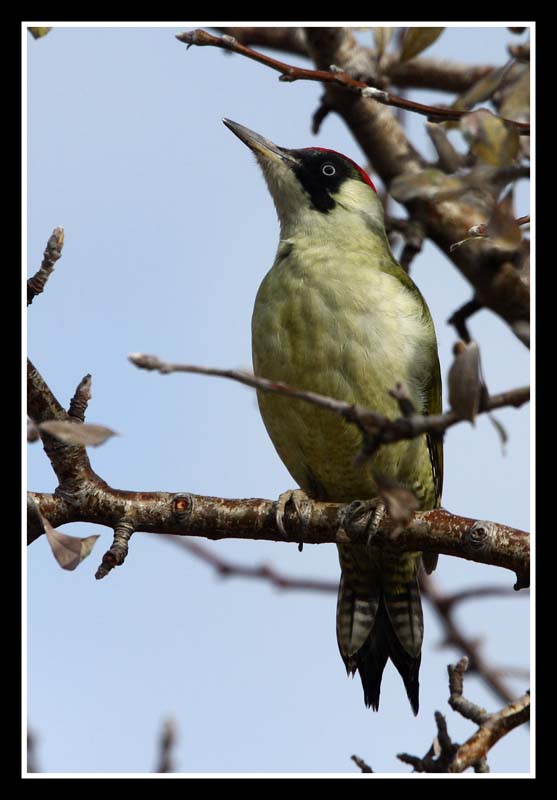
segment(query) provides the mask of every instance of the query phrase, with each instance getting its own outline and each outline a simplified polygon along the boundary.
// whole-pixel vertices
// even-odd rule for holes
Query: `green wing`
[[[431,461],[435,491],[435,507],[439,507],[441,503],[442,490],[443,484],[443,441],[442,437],[435,437],[430,434],[426,434],[427,443]],[[427,391],[427,396],[426,413],[433,415],[442,413],[442,388],[441,375],[439,361],[437,354],[435,354],[435,367],[433,371],[432,379]]]

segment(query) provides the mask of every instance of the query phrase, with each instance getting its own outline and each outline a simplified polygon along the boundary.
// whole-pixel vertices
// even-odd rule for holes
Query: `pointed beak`
[[[224,118],[223,122],[234,134],[258,156],[262,156],[264,159],[284,162],[293,166],[299,162],[286,150],[276,145],[271,141],[240,124]]]

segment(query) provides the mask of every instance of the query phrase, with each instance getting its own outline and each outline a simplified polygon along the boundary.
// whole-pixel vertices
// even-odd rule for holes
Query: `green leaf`
[[[48,32],[52,30],[52,27],[28,27],[29,32],[30,32],[34,39],[38,39],[44,37]]]
[[[413,58],[424,50],[437,40],[443,31],[445,27],[410,27],[405,35],[400,56],[400,61],[407,61]]]

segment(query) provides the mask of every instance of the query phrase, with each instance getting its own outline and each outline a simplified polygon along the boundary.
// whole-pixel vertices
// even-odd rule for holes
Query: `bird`
[[[257,291],[252,318],[252,356],[254,375],[352,403],[356,403],[392,418],[399,416],[397,401],[389,392],[400,383],[419,414],[441,413],[441,380],[436,334],[429,309],[417,286],[393,256],[385,229],[383,205],[367,172],[349,157],[325,147],[283,148],[239,123],[224,118],[223,122],[255,155],[276,208],[281,231],[275,260]],[[381,478],[413,492],[422,510],[440,506],[443,476],[442,442],[427,434],[380,447],[364,464],[354,463],[362,445],[361,431],[331,411],[315,407],[301,400],[261,391],[256,392],[263,422],[277,453],[299,488],[294,492],[313,500],[343,503],[378,500]],[[422,562],[428,572],[435,568],[437,555],[400,551],[390,544],[374,545],[372,535],[366,543],[337,544],[341,571],[337,603],[336,630],[339,650],[349,676],[360,675],[366,706],[378,710],[383,672],[389,658],[403,680],[414,716],[419,710],[419,674],[423,636],[423,618],[418,577]]]

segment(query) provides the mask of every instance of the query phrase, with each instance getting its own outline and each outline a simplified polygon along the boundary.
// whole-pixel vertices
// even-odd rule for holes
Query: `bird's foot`
[[[341,524],[341,528],[352,534],[362,534],[367,532],[367,538],[366,543],[369,548],[374,537],[386,512],[385,504],[379,497],[366,500],[357,500],[350,503],[345,509],[342,515]]]
[[[377,504],[368,527],[367,548],[369,549],[372,545],[372,541],[374,537],[379,529],[382,520],[386,512],[386,506],[382,500],[378,500]]]
[[[275,517],[277,526],[279,530],[285,538],[289,537],[284,521],[287,505],[291,502],[293,504],[302,529],[307,528],[311,520],[312,503],[307,494],[302,489],[295,489],[293,490],[288,490],[280,494],[276,502]],[[300,542],[300,551],[302,544]]]

